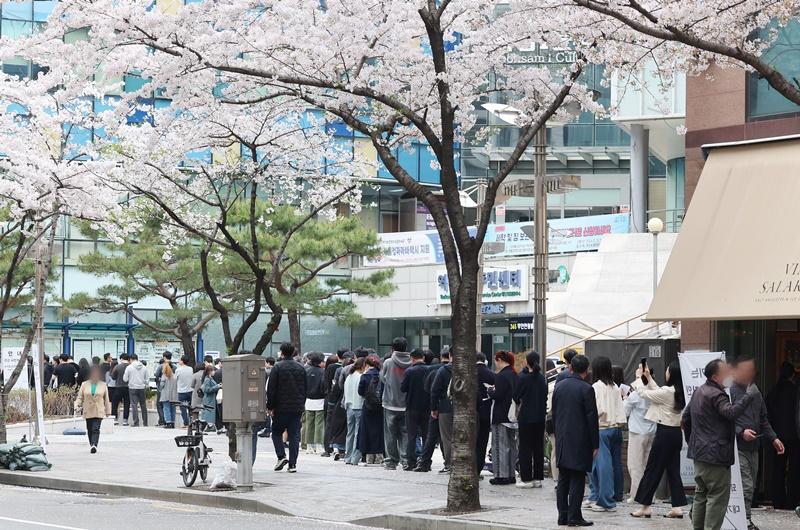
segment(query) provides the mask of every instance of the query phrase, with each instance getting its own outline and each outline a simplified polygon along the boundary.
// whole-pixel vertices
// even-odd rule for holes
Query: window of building
[[[800,82],[800,21],[793,20],[785,27],[780,29],[772,47],[763,54],[763,58],[768,64],[772,65],[790,81],[796,85]],[[796,113],[800,113],[800,106],[793,103],[780,94],[764,79],[760,79],[757,73],[751,73],[748,78],[748,103],[747,107],[749,120]]]

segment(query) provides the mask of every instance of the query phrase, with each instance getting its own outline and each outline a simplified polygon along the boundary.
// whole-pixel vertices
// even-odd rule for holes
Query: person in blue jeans
[[[357,446],[359,423],[360,423],[364,399],[358,392],[359,383],[366,366],[365,358],[357,358],[350,374],[346,377],[344,385],[344,402],[346,410],[347,424],[346,445],[345,449],[346,459],[346,464],[353,465],[357,465],[361,462],[362,455]]]
[[[190,422],[189,408],[192,396],[192,378],[194,370],[190,364],[191,360],[187,355],[183,355],[179,360],[178,366],[175,371],[175,377],[177,381],[177,395],[180,408],[183,425],[188,426]]]
[[[586,504],[592,511],[599,512],[615,511],[617,502],[623,499],[622,438],[622,428],[627,422],[620,390],[613,380],[612,364],[609,358],[600,356],[592,362],[592,371],[594,382],[592,386],[595,392],[599,424],[599,450],[592,467],[589,499]]]

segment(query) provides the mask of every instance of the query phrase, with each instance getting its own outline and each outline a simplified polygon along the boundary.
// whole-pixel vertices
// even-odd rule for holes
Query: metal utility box
[[[222,413],[224,422],[245,423],[261,422],[266,420],[266,405],[265,386],[266,374],[263,358],[257,355],[233,355],[222,360],[223,374],[223,409]]]

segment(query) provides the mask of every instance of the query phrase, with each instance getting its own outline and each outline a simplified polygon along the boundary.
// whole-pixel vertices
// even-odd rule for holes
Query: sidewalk
[[[448,476],[436,473],[442,461],[434,462],[434,473],[420,473],[384,470],[378,467],[347,466],[332,459],[301,453],[296,474],[271,471],[275,461],[271,440],[260,437],[254,473],[255,490],[248,492],[209,492],[200,481],[191,490],[183,486],[179,472],[182,453],[172,439],[182,431],[151,428],[115,427],[113,434],[102,434],[98,453],[91,456],[85,436],[48,435],[48,456],[54,468],[49,472],[35,473],[0,471],[0,483],[148,498],[244,510],[294,515],[333,521],[351,522],[389,528],[494,528],[557,529],[554,484],[548,479],[540,490],[523,490],[507,486],[491,486],[486,479],[480,484],[483,512],[445,518],[433,513],[445,506]],[[629,516],[630,505],[620,504],[616,513],[584,513],[585,518],[595,521],[595,528],[641,528],[651,525],[660,529],[690,528],[688,520],[670,520],[659,517],[644,523]],[[754,513],[754,522],[762,528],[789,528],[798,524],[794,513],[759,510]],[[207,436],[207,444],[215,449],[209,483],[227,456],[227,436]],[[27,427],[11,427],[8,441],[14,441],[27,432]],[[669,507],[656,505],[656,514],[664,514]]]

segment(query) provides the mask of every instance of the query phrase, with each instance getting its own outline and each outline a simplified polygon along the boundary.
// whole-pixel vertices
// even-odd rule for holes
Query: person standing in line
[[[76,411],[82,408],[82,414],[85,419],[91,454],[96,454],[99,443],[100,429],[103,418],[111,415],[111,404],[107,386],[101,379],[101,370],[99,366],[91,368],[87,381],[83,382],[78,391],[74,405]]]
[[[629,502],[633,502],[646,467],[656,432],[656,423],[650,420],[646,416],[651,404],[649,400],[642,397],[636,389],[636,383],[634,382],[632,391],[623,402],[624,410],[628,420],[628,428],[629,434],[627,456],[627,464],[631,481]]]
[[[406,396],[401,387],[406,371],[411,365],[411,357],[407,350],[407,340],[403,337],[397,337],[393,340],[391,356],[384,362],[380,375],[380,379],[382,390],[382,403],[384,410],[384,435],[385,453],[384,468],[388,470],[395,470],[399,464],[404,469],[409,469],[414,458],[414,454],[408,455],[406,449],[408,445],[408,434],[406,430]]]
[[[586,474],[592,471],[593,460],[597,457],[599,449],[599,423],[594,388],[586,380],[589,375],[589,361],[584,355],[575,355],[570,364],[570,375],[555,386],[552,402],[556,448],[556,464],[560,473],[556,490],[557,496],[558,524],[578,527],[594,525],[584,519],[581,510],[585,487]]]
[[[175,376],[177,384],[177,396],[180,408],[182,421],[184,426],[188,426],[190,422],[189,408],[192,400],[192,382],[193,370],[190,364],[190,358],[186,355],[179,357],[178,366],[175,371]]]
[[[730,497],[731,467],[734,463],[735,419],[744,413],[758,392],[754,385],[748,386],[744,394],[736,403],[732,403],[725,389],[731,369],[726,362],[715,358],[704,367],[706,382],[695,390],[688,405],[682,415],[682,426],[688,445],[688,457],[694,461],[696,489],[692,510],[693,530],[719,530],[724,522]]]
[[[281,358],[272,369],[270,375],[267,386],[267,408],[272,418],[272,441],[278,460],[273,470],[280,471],[288,464],[288,473],[295,473],[299,451],[300,439],[301,419],[305,404],[307,394],[306,383],[306,372],[302,365],[294,360],[295,348],[291,343],[285,342],[280,345]],[[287,460],[283,437],[284,430],[288,432],[289,456]]]
[[[800,418],[798,408],[798,401],[800,397],[800,390],[797,385],[794,365],[785,360],[779,368],[779,380],[767,396],[766,400],[770,423],[773,427],[778,437],[784,443],[784,454],[775,456],[773,469],[773,506],[777,509],[793,509],[800,504]]]
[[[158,417],[158,422],[157,426],[163,426],[167,423],[163,409],[164,405],[164,401],[161,400],[161,380],[163,372],[164,363],[169,363],[174,374],[175,368],[171,361],[172,355],[171,351],[164,351],[161,358],[158,362],[158,366],[155,368],[154,375],[154,380],[156,387],[156,405]]]
[[[593,464],[590,485],[591,494],[585,506],[596,512],[608,512],[616,510],[616,501],[621,501],[623,497],[624,479],[622,467],[622,428],[626,423],[621,394],[618,386],[614,383],[612,365],[609,357],[599,356],[592,362],[593,384],[598,411],[600,444],[598,455]]]
[[[103,360],[100,364],[101,372],[101,380],[106,381],[106,376],[112,368],[112,361],[113,361],[111,353],[105,353],[103,356]]]
[[[570,376],[572,372],[571,363],[572,359],[578,354],[576,350],[569,348],[562,355],[565,365],[564,369],[557,373],[554,380],[548,384],[548,411],[551,411],[552,395],[556,384]],[[550,464],[552,478],[557,482],[558,480],[558,468],[555,464],[556,460],[555,447],[556,449],[555,434],[550,434],[551,450],[551,466]],[[552,413],[550,415],[552,418]]]
[[[508,485],[516,483],[515,468],[517,460],[517,416],[513,398],[518,382],[518,376],[514,368],[514,357],[511,352],[500,350],[495,353],[495,364],[497,372],[495,380],[495,386],[488,388],[488,392],[493,401],[491,421],[492,425],[492,457],[494,477],[488,482],[493,485]]]
[[[753,398],[742,414],[735,419],[735,428],[747,520],[748,524],[748,530],[759,530],[752,522],[751,513],[752,501],[759,468],[759,448],[761,439],[768,441],[779,456],[784,453],[784,446],[770,424],[766,405],[760,391],[753,394]],[[749,385],[755,386],[756,369],[754,357],[745,354],[738,357],[734,362],[734,380],[730,390],[731,398],[734,404],[745,395]]]
[[[142,423],[144,427],[148,427],[148,417],[146,405],[146,394],[145,390],[149,379],[146,368],[138,359],[138,355],[134,353],[130,355],[130,362],[125,369],[123,376],[123,381],[127,384],[133,416],[133,427],[139,427],[139,409],[141,409],[142,417]]]
[[[332,445],[332,436],[333,416],[336,406],[336,398],[341,397],[338,395],[332,395],[331,393],[334,387],[334,379],[337,370],[341,368],[344,354],[348,351],[346,348],[341,348],[336,352],[331,354],[325,359],[324,376],[324,392],[325,396],[324,405],[325,428],[323,445],[324,449],[320,456],[325,457],[330,457],[335,451]]]
[[[556,383],[563,381],[567,378],[572,374],[571,361],[579,353],[575,350],[571,348],[562,353],[566,368],[557,374],[556,379]]]
[[[114,381],[116,390],[115,389],[114,398],[112,402],[112,410],[115,417],[115,424],[119,424],[119,405],[121,401],[123,405],[123,417],[122,426],[128,426],[129,415],[130,411],[130,395],[128,389],[128,385],[124,378],[124,374],[129,364],[129,355],[124,353],[119,356],[119,361],[112,371],[112,377]]]
[[[200,419],[200,413],[203,408],[203,398],[202,385],[205,368],[207,366],[204,362],[203,364],[198,364],[194,367],[194,371],[192,375],[191,385],[192,389],[191,403],[190,408],[192,421]]]
[[[161,366],[162,370],[160,379],[161,383],[161,391],[158,399],[161,403],[164,417],[164,427],[167,429],[175,429],[175,405],[180,402],[178,395],[178,380],[173,371],[171,362],[165,359]]]
[[[637,371],[637,377],[633,384],[634,394],[638,394],[642,400],[648,400],[651,404],[644,419],[657,425],[655,434],[642,479],[634,493],[634,500],[643,506],[630,515],[636,517],[650,518],[652,514],[651,505],[662,476],[666,473],[670,489],[672,509],[664,516],[668,518],[683,518],[682,506],[686,506],[687,502],[680,473],[680,455],[682,447],[682,437],[680,428],[681,414],[686,404],[684,395],[683,384],[679,361],[675,360],[668,367],[665,377],[666,386],[657,386],[647,365],[642,373],[641,367]],[[642,381],[642,374],[647,381],[647,386]]]
[[[219,391],[216,393],[215,418],[215,427],[217,435],[222,435],[226,433],[223,415],[223,392]],[[222,385],[223,379],[223,367],[220,358],[214,358],[213,365],[215,369],[213,377],[215,382],[220,385]]]
[[[305,412],[303,430],[307,446],[307,454],[322,454],[324,450],[325,416],[324,405],[325,398],[324,381],[324,370],[322,366],[325,357],[319,352],[309,352],[307,356],[309,363],[305,368],[307,396],[305,402]]]
[[[431,385],[431,417],[438,423],[439,433],[439,438],[444,459],[444,466],[438,473],[449,473],[451,468],[452,460],[453,414],[453,407],[451,399],[448,394],[448,390],[452,377],[452,365],[449,361],[449,350],[446,356],[442,353],[442,363],[437,370]],[[430,469],[430,462],[433,452],[432,447],[425,451],[423,456],[426,460],[427,468]]]
[[[264,387],[265,395],[272,368],[274,367],[276,362],[273,356],[269,356],[264,359],[265,373],[265,383]],[[257,436],[262,438],[271,437],[271,418],[267,413],[264,424],[261,429],[257,431]]]
[[[477,375],[477,412],[476,461],[476,471],[480,480],[482,477],[481,472],[484,468],[486,463],[486,457],[491,429],[491,416],[492,402],[487,389],[495,385],[496,377],[494,372],[487,365],[487,360],[486,355],[482,352],[477,352],[476,356],[477,360],[477,365],[476,369]]]
[[[64,353],[60,355],[60,361],[54,370],[54,375],[57,380],[57,385],[59,388],[65,386],[72,387],[76,387],[76,380],[78,373],[77,365],[70,361],[70,356]]]
[[[89,380],[90,364],[86,358],[81,358],[78,363],[78,369],[76,377],[76,386],[78,387],[85,381]]]
[[[359,394],[358,390],[361,377],[364,372],[366,365],[365,358],[359,357],[355,362],[352,370],[348,376],[344,379],[344,401],[347,418],[347,428],[346,447],[345,452],[346,456],[345,463],[351,465],[357,465],[361,462],[362,456],[357,444],[359,433],[359,426],[361,419],[364,399]]]
[[[384,450],[384,438],[383,418],[384,410],[382,404],[380,392],[380,359],[372,352],[365,360],[366,370],[359,380],[358,393],[363,399],[361,420],[359,424],[357,439],[357,448],[366,458],[365,465],[381,464],[381,456]]]
[[[410,354],[412,365],[406,370],[401,386],[401,390],[406,396],[406,409],[405,414],[406,420],[407,442],[406,452],[408,463],[416,465],[404,469],[411,471],[416,468],[417,458],[417,438],[421,437],[424,444],[428,429],[428,422],[430,418],[430,393],[425,391],[425,382],[430,368],[424,363],[424,350],[418,348],[413,350]]]
[[[215,380],[214,375],[217,369],[212,365],[205,365],[200,387],[203,393],[202,400],[202,408],[200,414],[200,419],[204,424],[204,430],[216,426],[217,401],[216,396],[222,385]]]
[[[526,367],[522,370],[517,387],[514,393],[514,401],[519,407],[517,419],[519,436],[519,464],[521,481],[515,485],[521,488],[541,488],[544,475],[544,432],[546,412],[547,392],[547,384],[539,365],[539,353],[532,351],[526,355]]]
[[[418,472],[431,472],[432,457],[440,438],[438,419],[429,414],[428,423],[428,430],[424,439],[422,450],[417,460],[416,465],[413,471]],[[442,354],[435,354],[431,352],[426,354],[425,363],[428,369],[425,380],[424,390],[430,395],[432,395],[432,387],[439,368],[442,366],[441,361]],[[445,355],[449,360],[449,346],[444,346],[442,351]]]

